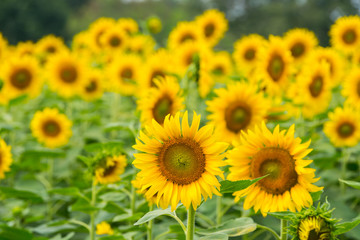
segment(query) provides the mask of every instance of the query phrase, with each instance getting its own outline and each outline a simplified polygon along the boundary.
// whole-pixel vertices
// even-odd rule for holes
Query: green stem
[[[187,231],[187,230],[185,226],[181,220],[181,219],[177,217],[176,213],[174,211],[174,215],[170,214],[164,214],[175,219],[179,224],[182,228],[182,231],[183,229],[185,236]]]
[[[95,240],[95,212],[91,212],[90,217],[90,240]],[[91,206],[93,206],[94,207],[96,203],[96,186],[95,179],[94,177],[92,185]]]
[[[190,205],[188,212],[187,227],[186,236],[186,240],[192,240],[194,239],[195,225],[195,211],[192,205]]]
[[[48,165],[48,189],[46,190],[50,191],[53,187],[53,176],[54,160],[52,159],[47,159]],[[47,217],[48,221],[52,220],[53,211],[51,198],[50,198],[47,203]]]
[[[203,220],[210,226],[215,226],[215,222],[211,219],[205,215],[199,212],[196,212],[196,216]]]
[[[281,231],[280,236],[280,240],[287,240],[287,220],[281,219],[281,227],[280,225]]]
[[[155,237],[155,240],[158,240],[162,237],[166,235],[172,233],[169,231],[165,232],[164,232]]]
[[[221,196],[217,196],[216,203],[216,224],[219,225],[221,224],[222,219],[221,202],[222,198]]]
[[[344,148],[343,151],[343,156],[341,164],[341,179],[346,179],[346,166],[351,154],[347,148]],[[342,182],[340,183],[341,193],[344,194],[346,190],[346,186],[345,183]]]
[[[83,226],[85,228],[90,232],[91,231],[88,225],[83,222],[79,221],[75,219],[71,219],[70,218],[69,223],[77,224],[75,225]]]
[[[152,234],[153,220],[151,220],[148,222],[147,231],[147,238],[148,240],[152,240]],[[149,212],[153,211],[153,206],[152,204],[149,208]]]
[[[280,236],[272,229],[268,227],[261,225],[257,224],[257,228],[259,229],[263,229],[271,233],[272,233],[272,234],[275,238],[276,240],[280,240]]]

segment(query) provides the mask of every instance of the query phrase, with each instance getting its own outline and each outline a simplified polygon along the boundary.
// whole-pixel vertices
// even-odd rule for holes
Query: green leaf
[[[282,211],[284,212],[268,212],[268,214],[275,217],[279,219],[290,220],[294,218],[295,216],[296,215],[292,212],[286,211]]]
[[[114,192],[108,192],[104,194],[101,195],[100,198],[101,199],[104,201],[120,201],[127,197],[127,195],[123,193],[119,192],[112,191]]]
[[[27,150],[23,152],[21,157],[24,158],[24,157],[39,158],[62,158],[66,156],[66,154],[64,151],[58,150],[38,149],[40,150]]]
[[[29,240],[33,239],[33,235],[31,233],[24,229],[22,229],[11,227],[4,225],[0,225],[0,239],[3,240],[16,240],[14,239],[23,240]]]
[[[132,122],[113,122],[115,123],[111,123],[107,124],[104,128],[105,133],[106,132],[114,130],[132,130],[133,128],[134,123]]]
[[[335,225],[336,229],[334,233],[334,235],[339,235],[345,233],[349,231],[355,227],[359,224],[360,224],[360,216],[358,216],[358,217],[354,219],[350,222],[346,222],[337,224]]]
[[[70,211],[79,211],[87,213],[91,213],[91,212],[99,210],[99,208],[91,205],[89,202],[81,198],[80,198],[70,207]]]
[[[68,234],[64,237],[61,236],[61,234],[58,234],[54,237],[49,240],[70,240],[75,234],[76,233],[72,232]]]
[[[345,183],[347,185],[356,189],[359,189],[360,191],[360,182],[352,181],[347,180],[339,179],[339,181]]]
[[[23,102],[27,99],[27,95],[25,94],[10,100],[9,102],[9,106],[11,106],[19,104]]]
[[[205,236],[200,238],[199,240],[228,240],[228,236],[225,234],[220,233],[216,233],[211,235]]]
[[[147,213],[134,224],[135,225],[139,225],[147,222],[157,217],[162,215],[175,216],[175,213],[170,210],[170,208],[163,210],[159,209],[155,210],[152,211]]]
[[[130,221],[138,220],[142,215],[144,214],[139,212],[137,213],[133,214],[135,215],[129,214],[122,214],[115,217],[114,216],[113,222]]]
[[[118,141],[113,141],[111,142],[101,143],[97,143],[89,144],[85,146],[84,147],[85,150],[89,152],[100,152],[104,150],[122,149],[122,142]]]
[[[245,180],[233,181],[225,180],[220,182],[221,186],[220,189],[220,193],[222,194],[227,193],[231,193],[245,189],[255,183],[269,175],[266,175],[252,180]]]
[[[16,198],[30,200],[37,203],[40,203],[44,201],[42,197],[33,192],[22,190],[18,190],[13,188],[7,187],[0,187],[0,193],[4,195],[7,198]]]
[[[62,195],[76,197],[80,197],[87,201],[89,201],[89,199],[84,196],[80,191],[78,188],[74,187],[69,187],[67,188],[56,188],[49,191],[49,193],[52,193]]]
[[[323,190],[321,190],[317,192],[311,192],[310,194],[312,198],[313,202],[318,201],[319,201],[323,192]]]
[[[256,230],[256,223],[253,222],[252,218],[244,217],[240,218],[239,218],[232,220],[231,220],[217,227],[213,227],[206,229],[202,229],[198,228],[196,229],[196,233],[207,236],[207,235],[220,234],[225,234],[230,237],[233,237],[243,235],[252,232]]]

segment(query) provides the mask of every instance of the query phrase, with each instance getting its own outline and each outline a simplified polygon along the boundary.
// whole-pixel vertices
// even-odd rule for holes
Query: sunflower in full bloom
[[[137,174],[142,180],[143,184],[142,189],[147,189],[145,196],[147,199],[156,198],[156,204],[164,209],[170,205],[173,212],[176,208],[180,200],[186,208],[192,207],[196,210],[202,200],[202,196],[206,200],[214,194],[220,195],[219,190],[220,184],[216,176],[224,177],[220,167],[224,165],[222,153],[227,149],[228,143],[217,142],[215,137],[212,136],[213,128],[210,124],[199,129],[200,119],[200,115],[194,114],[191,127],[189,126],[188,119],[188,113],[185,112],[180,124],[180,114],[179,112],[174,116],[168,115],[165,119],[163,127],[154,120],[151,125],[146,125],[146,132],[140,132],[140,136],[133,148],[143,152],[135,154],[134,166],[141,171]]]
[[[150,33],[155,34],[159,33],[162,29],[162,23],[160,19],[161,18],[155,17],[157,16],[153,16],[149,18],[148,18],[146,22],[146,25]]]
[[[184,108],[183,104],[184,100],[181,89],[175,77],[166,76],[165,78],[159,78],[154,80],[156,86],[149,89],[138,101],[138,109],[141,113],[141,122],[147,124],[151,124],[153,118],[160,124],[163,124],[166,116],[169,114],[173,115]]]
[[[80,95],[84,100],[90,101],[101,98],[103,94],[104,90],[104,79],[100,70],[96,69],[92,69],[88,71],[88,72],[86,80],[84,83],[83,87],[81,88]]]
[[[224,35],[228,28],[228,22],[224,14],[216,9],[212,9],[205,11],[202,15],[198,16],[195,21],[198,25],[203,36],[203,38],[211,47],[216,45],[219,41]]]
[[[356,67],[360,66],[360,49],[358,49],[352,53],[352,57],[351,60],[352,66]]]
[[[50,58],[46,66],[47,70],[47,79],[49,83],[51,89],[56,92],[60,95],[67,98],[75,95],[80,92],[82,87],[86,81],[86,71],[87,73],[86,65],[83,59],[73,54],[67,52],[62,54],[58,54]]]
[[[37,60],[33,57],[28,56],[22,57],[18,56],[14,56],[6,61],[1,68],[0,77],[4,82],[2,91],[6,92],[7,98],[14,98],[22,94],[26,94],[30,97],[35,97],[39,95],[42,88],[43,82],[40,76],[40,69]]]
[[[116,25],[112,26],[114,27],[111,27],[105,32],[101,35],[100,40],[100,44],[102,48],[111,52],[115,51],[116,50],[124,50],[127,45],[128,40],[129,42],[129,37],[125,31],[121,29]]]
[[[179,47],[181,45],[187,42],[199,42],[199,41],[203,42],[204,40],[201,32],[199,29],[198,25],[194,22],[179,22],[175,28],[170,32],[168,39],[168,45],[169,49],[175,49]]]
[[[310,51],[314,49],[317,45],[318,41],[314,33],[306,29],[299,28],[293,29],[292,29],[285,33],[284,39],[289,50],[290,50],[295,63],[299,64],[309,55]]]
[[[3,139],[0,138],[0,179],[6,178],[4,173],[10,171],[10,165],[12,164],[13,158],[12,160],[11,146],[8,146]]]
[[[358,67],[354,67],[348,74],[343,84],[342,95],[346,97],[346,104],[349,104],[360,109],[360,68]]]
[[[49,55],[57,54],[68,50],[62,38],[54,36],[55,35],[49,35],[42,38],[36,43],[36,47],[35,51],[37,55],[39,55],[42,60],[46,59]]]
[[[130,18],[120,18],[117,20],[117,24],[118,28],[124,31],[129,35],[133,35],[137,33],[139,31],[139,27],[137,23],[134,19]]]
[[[35,44],[31,41],[27,41],[25,42],[19,42],[16,47],[15,54],[20,56],[22,57],[27,56],[31,56],[35,54]]]
[[[324,132],[333,144],[337,147],[352,147],[358,144],[360,140],[360,113],[352,108],[348,106],[344,108],[337,107],[334,111],[329,113],[329,120],[324,125]]]
[[[288,86],[290,77],[293,72],[293,65],[292,67],[293,59],[290,50],[287,49],[283,40],[279,37],[274,36],[270,36],[269,43],[266,48],[261,48],[259,52],[259,59],[257,67],[258,74],[257,79],[262,79],[262,83],[264,88],[266,88],[266,92],[273,96],[279,96],[286,87]]]
[[[215,127],[215,133],[219,138],[231,143],[233,140],[238,139],[242,131],[249,129],[253,129],[255,125],[259,124],[264,121],[269,109],[269,104],[264,97],[262,92],[260,93],[257,92],[257,86],[242,82],[235,82],[228,85],[226,89],[222,88],[215,89],[216,97],[212,100],[206,102],[207,106],[207,110],[211,114],[207,117]]]
[[[257,34],[250,34],[252,35],[245,36],[238,40],[234,44],[234,51],[232,55],[236,65],[238,71],[246,76],[248,76],[254,69],[259,59],[259,50],[265,46],[267,42],[263,37]]]
[[[72,134],[71,130],[72,122],[68,119],[66,115],[62,114],[56,109],[46,108],[42,111],[37,111],[34,116],[30,124],[30,127],[33,135],[39,142],[44,144],[46,147],[53,148],[59,147],[67,144]]]
[[[110,224],[104,221],[102,221],[102,222],[96,225],[96,234],[99,235],[105,235],[103,234],[113,235],[113,233],[114,233],[112,228],[111,228]]]
[[[344,16],[337,19],[335,23],[331,26],[330,33],[330,40],[333,47],[347,54],[352,54],[353,50],[354,51],[360,47],[360,16]]]
[[[90,26],[88,32],[89,30],[89,36],[88,34],[89,40],[89,45],[92,50],[96,52],[100,51],[103,47],[101,40],[102,35],[108,30],[114,27],[116,23],[115,19],[102,17],[93,22]]]
[[[131,53],[137,54],[140,56],[147,57],[154,52],[155,46],[156,44],[154,40],[151,36],[147,35],[135,35],[130,38],[127,44],[126,51],[130,52]]]
[[[211,54],[211,58],[210,56],[208,62],[208,67],[210,71],[213,78],[218,82],[220,82],[225,83],[230,75],[232,74],[233,70],[233,66],[230,55],[229,53],[225,51],[220,51],[222,52],[215,52]]]
[[[254,131],[249,130],[240,137],[240,144],[230,151],[227,156],[227,161],[230,166],[229,171],[228,180],[234,181],[248,179],[254,179],[269,174],[267,177],[245,189],[234,193],[236,201],[245,196],[244,209],[248,209],[254,207],[256,213],[259,209],[263,216],[266,216],[268,212],[274,212],[290,210],[291,212],[299,211],[304,207],[308,207],[314,203],[309,193],[320,191],[323,187],[318,187],[312,184],[318,180],[314,175],[315,169],[305,167],[313,161],[302,159],[313,149],[309,149],[310,141],[301,144],[301,138],[294,138],[295,128],[293,124],[287,131],[280,131],[277,124],[272,134],[263,121],[261,126],[257,126]]]
[[[137,83],[139,80],[140,74],[140,70],[142,65],[142,61],[140,57],[136,55],[130,54],[124,54],[116,56],[106,69],[107,78],[108,78],[111,89],[107,89],[113,91],[114,91],[127,96],[133,95],[137,90]]]
[[[108,184],[118,182],[120,179],[120,175],[125,171],[126,163],[127,165],[126,157],[123,155],[120,155],[116,156],[104,156],[99,160],[96,168],[95,169],[95,178],[96,182],[98,182],[102,184]]]

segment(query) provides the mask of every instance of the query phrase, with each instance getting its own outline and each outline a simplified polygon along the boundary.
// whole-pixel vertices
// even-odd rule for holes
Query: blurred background
[[[295,27],[304,27],[315,32],[322,46],[329,45],[328,34],[330,26],[339,16],[360,14],[360,0],[235,0],[116,0],[0,0],[0,30],[12,45],[25,40],[38,41],[42,36],[52,33],[63,38],[68,45],[75,34],[87,28],[90,23],[102,16],[115,18],[128,17],[134,18],[141,26],[149,16],[157,16],[162,20],[163,30],[154,37],[161,46],[165,45],[168,34],[178,21],[191,20],[205,10],[211,8],[216,8],[224,12],[229,22],[229,30],[224,38],[215,49],[232,51],[234,41],[244,35],[252,33],[257,33],[266,37],[270,34],[281,35],[288,30]]]

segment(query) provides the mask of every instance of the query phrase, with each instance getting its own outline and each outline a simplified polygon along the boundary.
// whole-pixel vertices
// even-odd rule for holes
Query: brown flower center
[[[253,157],[251,165],[251,173],[252,177],[257,178],[269,174],[269,176],[259,181],[258,184],[267,192],[273,194],[282,194],[290,189],[297,184],[297,179],[298,175],[295,170],[295,162],[294,160],[287,150],[281,148],[273,147],[265,148],[258,151]]]
[[[117,36],[112,36],[109,41],[109,44],[113,47],[118,47],[122,42],[122,40]]]
[[[192,41],[196,39],[194,37],[191,33],[187,33],[185,34],[181,37],[181,38],[179,42],[182,43],[183,43],[190,40]]]
[[[349,122],[343,122],[337,127],[337,131],[340,137],[343,138],[347,138],[353,135],[355,131],[355,127],[353,123]]]
[[[349,44],[353,44],[356,40],[357,36],[356,32],[352,29],[349,29],[347,30],[343,33],[342,38],[345,43],[351,45]]]
[[[122,80],[127,79],[132,79],[133,75],[133,70],[130,68],[127,67],[121,70],[123,71],[120,72],[120,76]]]
[[[105,177],[111,175],[116,171],[117,167],[117,162],[115,161],[113,161],[113,165],[109,166],[106,166],[103,173],[103,177]]]
[[[323,88],[323,77],[318,75],[314,77],[313,80],[309,86],[309,89],[311,94],[314,98],[318,97],[321,93]]]
[[[96,80],[90,80],[90,82],[85,88],[86,92],[90,93],[95,92],[97,88],[97,84]]]
[[[244,130],[249,125],[252,116],[251,109],[247,104],[240,102],[236,102],[231,104],[226,108],[225,113],[225,118],[227,129],[237,134],[240,130]]]
[[[45,50],[46,52],[51,54],[56,52],[56,48],[53,46],[48,46]]]
[[[32,75],[28,69],[24,68],[21,68],[17,70],[10,76],[10,81],[12,85],[18,89],[23,90],[27,88],[31,83],[32,77]]]
[[[168,95],[164,95],[156,102],[152,110],[153,115],[155,120],[160,124],[163,124],[164,121],[166,116],[172,112],[172,107],[173,101]]]
[[[276,54],[274,54],[271,58],[268,65],[267,70],[268,73],[271,77],[274,82],[280,81],[279,80],[283,74],[285,66],[284,63],[283,59],[280,55]]]
[[[255,57],[256,52],[254,48],[250,48],[246,50],[244,54],[244,58],[248,61],[252,61]]]
[[[44,122],[42,128],[45,135],[50,137],[54,137],[58,136],[61,131],[61,127],[60,127],[59,123],[54,120],[46,120],[48,121]]]
[[[74,66],[70,65],[69,66],[63,67],[60,72],[60,77],[63,82],[68,83],[73,83],[77,80],[78,74],[77,70]]]
[[[225,72],[224,67],[220,65],[218,65],[214,67],[212,71],[213,74],[218,75],[223,75]]]
[[[190,184],[198,180],[205,171],[205,156],[200,146],[197,142],[192,139],[184,138],[180,138],[176,139],[171,139],[164,143],[161,150],[158,155],[158,162],[162,175],[166,177],[169,180],[177,184],[181,185],[185,185]]]
[[[303,43],[299,42],[297,43],[296,43],[292,46],[290,50],[292,54],[292,55],[294,58],[298,58],[302,56],[305,52],[305,47]]]
[[[212,36],[215,30],[215,27],[213,23],[209,23],[205,26],[204,33],[205,31],[205,36],[208,38]]]

